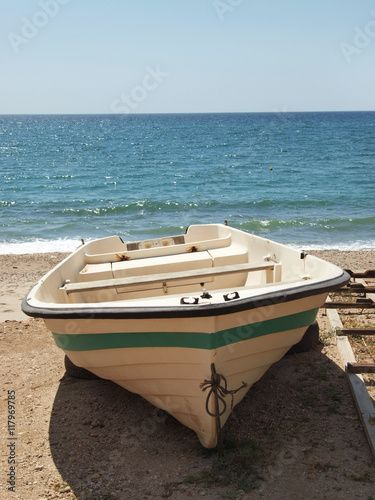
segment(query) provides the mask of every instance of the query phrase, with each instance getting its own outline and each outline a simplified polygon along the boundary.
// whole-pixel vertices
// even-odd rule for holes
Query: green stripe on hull
[[[211,350],[245,340],[279,332],[286,331],[308,326],[315,321],[318,308],[290,315],[241,326],[213,333],[189,332],[149,332],[131,333],[74,334],[76,335],[53,333],[54,339],[58,347],[70,351],[83,351],[105,349],[145,347],[179,347]]]

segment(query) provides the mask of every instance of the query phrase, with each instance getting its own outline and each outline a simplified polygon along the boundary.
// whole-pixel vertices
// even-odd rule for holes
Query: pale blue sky
[[[375,110],[375,0],[74,0],[1,0],[0,38],[1,75],[0,84],[0,114],[17,113],[92,113],[133,112],[137,113],[172,112],[253,112],[341,110]]]

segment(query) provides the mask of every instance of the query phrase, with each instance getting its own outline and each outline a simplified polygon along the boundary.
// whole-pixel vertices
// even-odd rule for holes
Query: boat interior
[[[100,239],[85,244],[47,275],[44,280],[44,286],[38,290],[36,298],[41,301],[51,301],[63,304],[143,300],[149,298],[166,298],[172,295],[181,295],[180,304],[196,303],[196,296],[201,303],[212,297],[211,293],[221,292],[222,300],[232,300],[238,297],[238,290],[251,289],[310,279],[320,274],[319,267],[302,252],[223,225],[195,225],[189,227],[186,234],[137,242],[125,243],[117,236]]]

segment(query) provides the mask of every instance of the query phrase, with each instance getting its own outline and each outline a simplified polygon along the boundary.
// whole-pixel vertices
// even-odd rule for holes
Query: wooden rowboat
[[[83,245],[43,277],[32,289],[22,302],[23,311],[30,316],[41,317],[53,334],[56,343],[74,364],[140,395],[157,407],[164,409],[185,425],[196,432],[203,446],[210,448],[216,446],[218,429],[227,421],[233,407],[240,402],[253,383],[257,381],[273,363],[280,359],[292,346],[300,341],[307,329],[315,320],[319,307],[324,304],[327,293],[344,285],[349,281],[349,275],[332,264],[283,245],[220,224],[190,226],[185,234],[152,240],[127,243],[115,236],[93,241]]]

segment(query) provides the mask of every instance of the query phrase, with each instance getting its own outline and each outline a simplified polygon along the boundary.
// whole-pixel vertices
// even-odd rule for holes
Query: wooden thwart
[[[174,272],[144,276],[128,277],[78,283],[66,283],[61,289],[69,293],[122,287],[132,285],[156,283],[157,282],[168,282],[176,280],[185,279],[198,278],[202,279],[206,277],[245,272],[268,270],[274,269],[275,265],[273,262],[263,262],[258,264],[250,263],[208,268]]]

